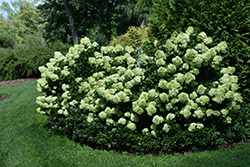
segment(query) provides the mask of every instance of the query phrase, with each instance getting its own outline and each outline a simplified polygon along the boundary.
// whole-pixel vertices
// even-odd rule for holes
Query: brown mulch
[[[24,79],[11,80],[7,81],[0,81],[0,88],[2,86],[11,85],[24,82],[30,81],[38,79],[39,78],[26,78]],[[2,101],[8,98],[7,96],[0,95],[0,101]]]

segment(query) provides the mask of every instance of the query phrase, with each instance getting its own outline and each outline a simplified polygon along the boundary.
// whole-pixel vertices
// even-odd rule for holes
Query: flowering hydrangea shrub
[[[52,127],[78,141],[95,143],[104,145],[108,147],[115,147],[120,149],[126,147],[137,150],[156,150],[160,148],[165,150],[188,148],[194,145],[201,147],[208,145],[218,144],[219,139],[223,138],[219,134],[223,133],[235,125],[237,117],[236,113],[240,108],[241,96],[237,91],[237,76],[233,75],[235,71],[235,67],[224,67],[220,66],[227,48],[226,42],[222,42],[215,46],[210,46],[212,39],[206,36],[205,32],[198,33],[194,32],[193,28],[189,27],[186,32],[176,33],[162,45],[158,47],[158,42],[153,42],[156,49],[155,55],[148,55],[142,50],[141,57],[141,68],[138,67],[137,52],[135,48],[128,46],[124,48],[119,45],[98,48],[98,44],[90,42],[88,38],[81,39],[81,44],[71,48],[66,56],[56,52],[54,58],[50,60],[46,67],[40,67],[42,78],[38,80],[37,90],[44,95],[37,97],[37,103],[41,106],[36,110],[40,113],[50,116]],[[204,137],[203,142],[197,141],[197,134],[200,139]],[[186,136],[191,142],[183,141]]]

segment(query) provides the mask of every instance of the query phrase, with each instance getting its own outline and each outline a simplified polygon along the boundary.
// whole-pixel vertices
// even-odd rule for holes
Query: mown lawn
[[[35,103],[35,99],[39,94],[36,90],[36,81],[30,81],[19,84],[0,87],[0,94],[11,97],[0,102],[0,166],[7,167],[17,166],[24,167],[76,167],[94,166],[101,167],[122,166],[120,167],[129,166],[134,167],[138,166],[143,167],[151,166],[168,167],[198,167],[202,166],[229,167],[250,167],[250,144],[246,144],[242,143],[237,145],[236,148],[211,152],[209,151],[193,153],[189,153],[185,155],[166,155],[152,156],[146,155],[134,156],[98,150],[94,150],[88,147],[80,145],[69,140],[65,137],[54,135],[48,132],[44,126],[47,122],[47,117],[36,113],[37,104]]]

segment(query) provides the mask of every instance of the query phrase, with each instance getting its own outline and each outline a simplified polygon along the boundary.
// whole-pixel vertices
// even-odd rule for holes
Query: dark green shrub
[[[18,49],[13,50],[9,49],[10,50],[4,50],[0,52],[0,72],[1,70],[0,76],[0,80],[9,80],[22,78],[31,77],[40,77],[40,72],[38,71],[38,67],[46,64],[50,58],[54,57],[52,56],[54,52],[59,50],[63,53],[67,53],[69,46],[58,42],[55,43],[49,44],[45,46],[39,45],[26,46]]]
[[[13,48],[14,44],[15,44],[15,40],[13,36],[12,36],[7,33],[3,32],[4,33],[0,33],[0,47],[5,48]]]
[[[156,0],[153,9],[153,15],[151,18],[150,25],[149,36],[158,38],[157,39],[161,42],[165,41],[175,31],[184,31],[185,27],[191,26],[196,27],[199,31],[203,31],[213,39],[213,44],[222,41],[226,41],[228,46],[229,50],[225,56],[229,58],[223,60],[224,66],[236,66],[236,73],[239,78],[239,83],[244,97],[250,98],[250,91],[249,87],[250,83],[250,67],[248,62],[250,58],[250,4],[249,0],[219,0],[221,1],[213,0],[208,1],[206,0]]]

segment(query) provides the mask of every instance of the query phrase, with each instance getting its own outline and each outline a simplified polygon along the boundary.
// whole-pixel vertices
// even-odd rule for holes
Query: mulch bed
[[[39,78],[25,78],[23,79],[12,80],[6,81],[0,81],[0,87],[3,86],[11,85],[24,82],[30,81],[38,79]],[[2,101],[8,98],[7,96],[0,95],[0,101]]]

